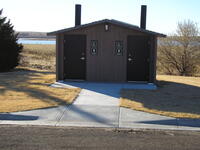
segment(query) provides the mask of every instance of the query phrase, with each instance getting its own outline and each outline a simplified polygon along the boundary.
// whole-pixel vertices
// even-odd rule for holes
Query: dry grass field
[[[11,72],[4,73],[0,73],[0,112],[13,112],[20,111],[37,109],[42,108],[53,107],[61,105],[71,104],[76,97],[80,91],[80,89],[54,88],[49,86],[55,82],[55,45],[25,45],[22,53],[21,54],[22,58],[19,67]]]
[[[24,44],[23,52],[21,54],[22,58],[20,64],[21,67],[26,67],[31,68],[42,69],[48,70],[55,71],[55,45],[41,45],[33,44],[35,45],[28,44]]]
[[[22,54],[22,59],[19,68],[28,68],[28,69],[12,72],[0,74],[0,112],[9,112],[49,107],[57,106],[61,104],[67,104],[72,102],[77,95],[81,89],[58,89],[48,86],[55,81],[55,45],[25,45]],[[174,117],[181,118],[200,118],[200,77],[186,77],[176,76],[161,75],[157,76],[158,84],[158,90],[153,91],[145,90],[131,90],[123,89],[121,92],[121,106],[126,107],[133,109],[157,114]]]
[[[121,91],[121,106],[141,111],[168,116],[172,117],[181,118],[200,118],[200,77],[189,77],[175,76],[163,75],[159,75],[157,76],[158,84],[158,89],[156,90],[127,90],[125,89]]]
[[[55,82],[55,74],[51,72],[46,71],[42,71],[30,69],[18,69],[14,71],[6,73],[0,73],[0,112],[12,112],[28,110],[37,109],[41,108],[54,107],[60,105],[62,105],[71,104],[76,97],[80,91],[80,89],[56,88],[50,87],[51,84]]]

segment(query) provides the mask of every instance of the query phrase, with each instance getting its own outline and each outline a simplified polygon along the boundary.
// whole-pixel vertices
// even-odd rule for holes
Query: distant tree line
[[[18,36],[18,38],[45,38],[46,39],[55,38],[55,36],[47,36],[47,33],[45,32],[17,32]]]
[[[181,22],[179,22],[177,28],[176,33],[175,33],[171,35],[166,38],[159,39],[158,48],[158,64],[157,62],[158,72],[160,73],[172,75],[191,76],[196,75],[200,73],[200,42],[199,29],[197,25],[193,21],[189,20]]]

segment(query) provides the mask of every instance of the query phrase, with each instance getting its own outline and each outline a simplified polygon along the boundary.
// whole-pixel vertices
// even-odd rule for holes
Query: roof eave
[[[57,35],[53,32],[49,32],[48,34],[47,32],[47,36],[53,36]]]
[[[105,20],[96,21],[91,23],[85,24],[78,26],[67,28],[55,31],[47,33],[48,36],[53,35],[54,35],[65,32],[74,30],[84,28],[90,26],[91,26],[102,23],[109,22],[109,20],[107,19],[103,19]]]
[[[82,25],[73,27],[60,30],[47,33],[48,36],[56,35],[64,32],[71,31],[78,29],[84,28],[90,26],[102,23],[107,23],[105,22],[109,23],[124,27],[134,30],[138,30],[137,31],[153,35],[157,37],[166,37],[166,35],[159,33],[155,32],[140,28],[136,26],[131,26],[127,24],[122,25],[120,22],[121,21],[111,20],[106,19],[98,21],[95,22]]]
[[[60,30],[47,33],[47,36],[54,36],[61,33],[66,32],[70,30],[74,30],[79,28],[71,27],[73,28],[69,28]],[[166,38],[167,36],[168,35],[157,33],[148,33],[154,35],[158,37]],[[146,31],[145,33],[147,33]]]
[[[47,36],[57,35],[57,34],[65,32],[72,29],[78,29],[75,27],[70,27],[72,28],[68,28],[55,31],[47,33]]]
[[[156,35],[157,37],[166,38],[167,36],[168,35],[160,34],[160,33]]]

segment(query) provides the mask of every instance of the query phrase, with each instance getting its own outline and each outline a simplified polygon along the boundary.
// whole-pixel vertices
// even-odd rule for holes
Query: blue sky
[[[142,4],[147,5],[147,29],[167,34],[174,32],[176,28],[178,22],[189,19],[195,22],[200,26],[200,0],[0,0],[0,9],[3,8],[4,10],[3,15],[8,17],[11,21],[15,27],[15,30],[20,31],[39,31],[48,32],[69,27],[74,26],[74,12],[75,4],[82,4],[82,23],[87,23],[107,18],[108,19],[114,19],[122,21],[136,25],[140,25],[140,9]]]

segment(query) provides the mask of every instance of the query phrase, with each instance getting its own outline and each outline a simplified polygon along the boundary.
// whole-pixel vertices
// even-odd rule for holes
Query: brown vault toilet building
[[[115,20],[109,20],[107,19],[81,25],[81,5],[76,5],[75,16],[75,26],[73,27],[49,33],[47,35],[56,35],[56,80],[80,80],[104,82],[116,82],[139,81],[154,83],[156,76],[156,67],[157,45],[157,37],[165,37],[165,35],[147,30],[146,29],[146,6],[142,5],[141,16],[141,23],[140,27]]]

